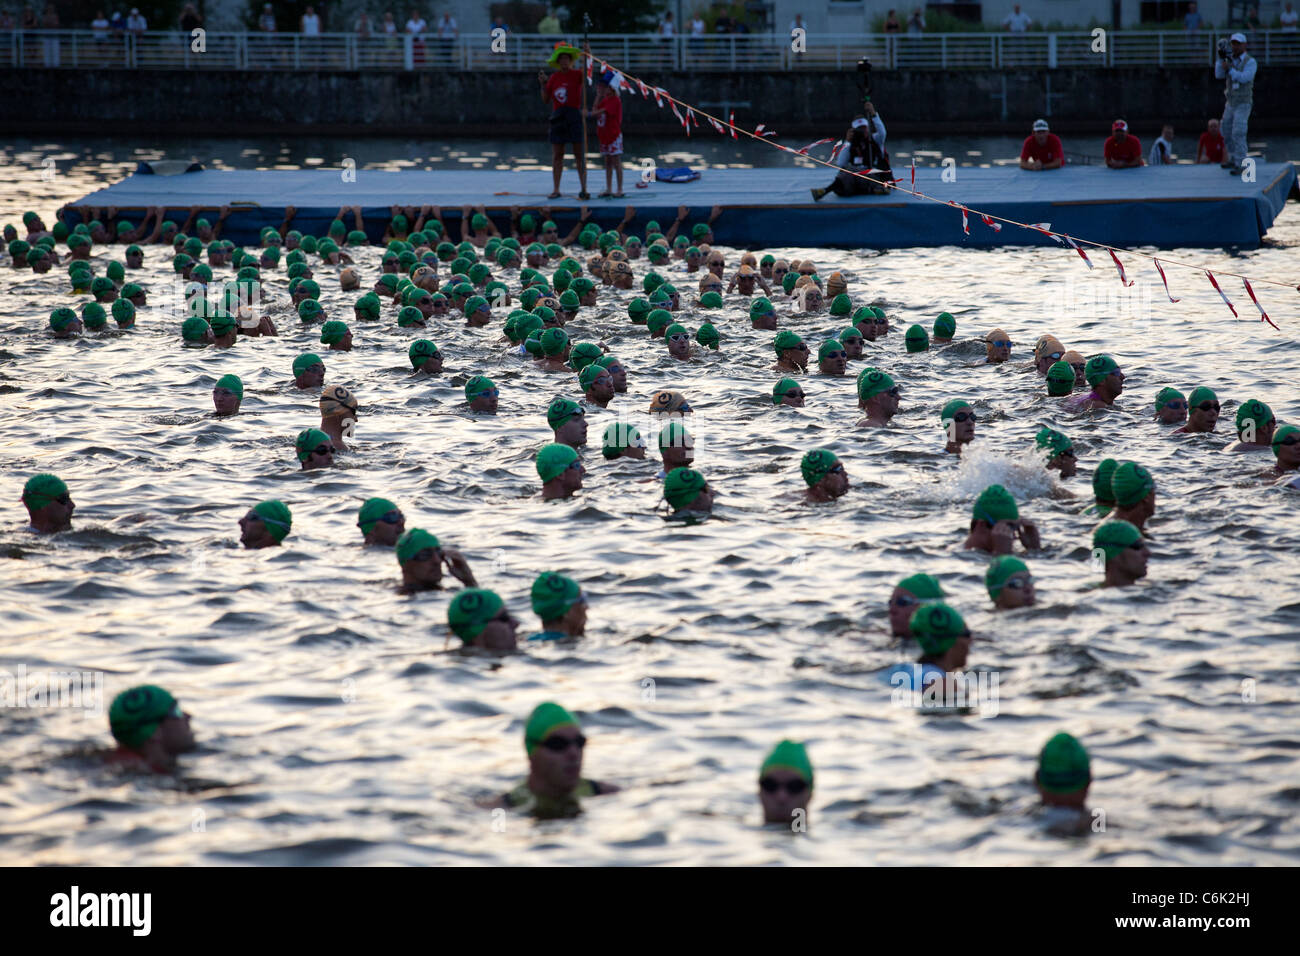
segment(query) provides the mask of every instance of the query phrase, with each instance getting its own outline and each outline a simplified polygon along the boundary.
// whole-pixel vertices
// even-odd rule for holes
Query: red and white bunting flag
[[[1065,241],[1078,253],[1091,271],[1094,267],[1086,253],[1081,247],[1077,245],[1073,239],[1067,235],[1065,235]]]
[[[656,105],[659,109],[663,107],[663,97],[668,95],[666,93],[662,88],[655,87],[653,91],[655,99]]]
[[[843,148],[848,144],[845,141],[841,140],[834,145],[829,158],[828,163],[835,164],[838,156]]]
[[[1002,224],[993,219],[990,215],[980,213],[982,221],[996,232],[1000,232],[1002,228]]]
[[[648,89],[646,86],[641,80],[637,79],[636,82],[638,86],[640,92],[643,98],[648,98],[649,94]]]
[[[698,128],[698,122],[695,116],[693,109],[687,106],[687,116],[690,121],[691,125]]]
[[[913,192],[915,192],[916,178],[916,170],[914,156],[911,161],[911,188]]]
[[[733,109],[729,114],[728,123],[730,127],[730,135],[733,140],[737,140],[737,135],[735,127],[735,114]]]
[[[1044,234],[1059,244],[1064,244],[1063,238],[1051,232],[1051,223],[1047,222],[1030,224],[1027,228],[1031,228]]]
[[[593,71],[594,63],[589,55],[586,64],[586,80],[588,85],[592,85]]]
[[[772,130],[768,130],[764,124],[760,124],[754,130],[755,134],[761,138],[770,137],[775,137],[779,134]]]
[[[1157,257],[1154,260],[1155,266],[1161,277],[1168,298],[1171,303],[1177,303],[1181,300],[1172,296],[1169,290],[1166,275]]]
[[[707,118],[716,131],[725,136],[726,132],[725,128],[712,116],[708,116]]]
[[[1258,301],[1254,293],[1249,280],[1243,277],[1243,284],[1250,298],[1261,314],[1261,321],[1266,322],[1275,329],[1278,329]]]
[[[796,151],[801,154],[807,155],[810,150],[816,147],[834,142],[834,138],[824,138],[811,143]]]
[[[1207,270],[1205,273],[1210,282],[1225,304],[1233,314],[1234,318],[1239,318],[1238,313],[1211,273]]]
[[[670,107],[679,122],[686,123],[682,115],[678,110],[676,102],[670,101]]]
[[[1118,271],[1120,279],[1123,285],[1130,287],[1135,283],[1131,280],[1127,280],[1125,270],[1122,264],[1118,258],[1114,250],[1108,248],[1108,251]]]
[[[969,228],[967,212],[967,208],[951,200],[947,201],[948,205],[958,208],[961,212],[962,216],[962,227],[965,235],[969,235]]]

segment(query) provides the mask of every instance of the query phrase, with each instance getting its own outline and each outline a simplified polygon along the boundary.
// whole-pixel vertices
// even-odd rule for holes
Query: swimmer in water
[[[788,740],[781,740],[767,756],[760,767],[758,797],[762,808],[765,825],[779,825],[790,828],[792,832],[807,832],[808,806],[812,799],[814,778],[813,770],[804,745]]]
[[[836,335],[844,348],[848,359],[858,359],[863,358],[865,339],[855,326],[848,326]]]
[[[604,368],[610,373],[613,383],[615,394],[625,394],[627,390],[627,370],[616,357],[607,354],[596,360],[595,364]]]
[[[1010,553],[1017,538],[1027,550],[1038,550],[1041,546],[1039,531],[1032,521],[1020,517],[1018,506],[1010,493],[1001,484],[994,484],[985,489],[975,501],[968,537],[963,545],[963,549],[984,551],[997,555]]]
[[[313,470],[334,467],[334,455],[335,449],[326,432],[313,428],[301,431],[295,441],[296,454],[301,466],[300,470]]]
[[[777,317],[773,306],[770,300],[764,297],[753,300],[750,304],[749,314],[752,328],[758,330],[775,331],[777,327]]]
[[[545,702],[534,709],[524,728],[524,743],[529,765],[529,775],[491,805],[497,807],[520,810],[540,819],[555,819],[575,816],[581,812],[580,799],[618,792],[620,788],[613,784],[583,778],[581,774],[586,740],[576,719],[559,704]]]
[[[29,515],[29,522],[32,530],[40,534],[51,534],[71,529],[71,520],[75,507],[66,484],[53,474],[43,473],[29,478],[24,486],[21,499]]]
[[[555,443],[544,446],[539,452],[536,459],[536,470],[543,484],[542,493],[543,501],[558,498],[568,498],[583,487],[582,482],[585,470],[578,458],[577,452],[570,445]]]
[[[1128,521],[1118,520],[1108,520],[1097,526],[1092,539],[1093,553],[1104,555],[1104,587],[1128,587],[1147,575],[1149,552],[1145,539],[1139,529]]]
[[[499,389],[492,380],[484,376],[473,376],[465,383],[464,392],[470,411],[494,415],[498,412],[499,398]]]
[[[986,360],[984,364],[1000,364],[1005,362],[1010,358],[1011,350],[1013,343],[1004,331],[999,328],[988,333],[985,338],[986,350]]]
[[[1077,351],[1073,350],[1067,350],[1061,359],[1068,364],[1074,372],[1075,376],[1075,388],[1081,388],[1087,384],[1086,377],[1086,361],[1083,355]]]
[[[543,371],[573,371],[567,363],[571,352],[570,340],[568,335],[562,328],[547,328],[541,334],[539,339],[540,343],[541,355],[534,363],[536,368]]]
[[[946,603],[937,600],[918,607],[913,613],[909,623],[909,630],[920,646],[922,654],[918,661],[923,669],[926,665],[950,673],[961,670],[967,663],[972,637],[971,632],[960,615]]]
[[[1045,744],[1040,753],[1034,779],[1043,807],[1053,809],[1064,817],[1053,823],[1050,830],[1066,835],[1082,835],[1087,833],[1091,816],[1087,807],[1087,796],[1091,782],[1089,754],[1074,737],[1065,733],[1057,733]]]
[[[351,437],[358,415],[358,402],[351,392],[343,385],[327,386],[322,392],[318,404],[322,419],[319,427],[331,441],[335,452],[347,451],[348,447],[344,440],[345,436]]]
[[[338,320],[331,320],[324,323],[321,329],[319,341],[329,346],[329,350],[340,351],[351,351],[353,346],[353,336],[346,323]]]
[[[772,400],[773,404],[794,407],[804,407],[805,401],[805,393],[795,380],[790,378],[783,378],[773,387]]]
[[[394,546],[395,553],[402,575],[402,584],[398,592],[405,594],[441,588],[443,566],[469,589],[478,586],[467,560],[459,551],[441,545],[437,537],[423,529],[414,528],[404,531],[396,540]]]
[[[1199,386],[1193,390],[1188,398],[1188,422],[1182,427],[1175,430],[1174,434],[1185,433],[1206,433],[1215,431],[1220,412],[1220,403],[1215,393],[1207,387]]]
[[[1115,468],[1111,481],[1112,495],[1116,504],[1110,518],[1131,523],[1145,534],[1145,523],[1156,511],[1156,489],[1154,480],[1149,471],[1139,464],[1130,461],[1121,463]]]
[[[1235,426],[1239,441],[1225,450],[1233,453],[1244,452],[1271,451],[1276,428],[1276,419],[1271,408],[1260,400],[1251,399],[1238,406],[1235,418]]]
[[[800,468],[807,487],[805,494],[808,501],[821,503],[831,501],[842,496],[849,490],[850,482],[842,462],[831,452],[823,447],[806,452],[801,461]]]
[[[243,392],[242,380],[234,374],[228,374],[221,377],[215,385],[212,394],[215,412],[218,417],[232,416],[238,413],[242,402]]]
[[[113,765],[165,774],[176,771],[178,755],[195,750],[196,742],[190,724],[190,717],[170,693],[156,685],[141,685],[119,693],[111,703],[109,711],[110,730],[118,746],[106,759]]]
[[[212,343],[215,347],[224,348],[234,347],[238,337],[238,324],[234,316],[222,309],[215,308],[211,311],[210,328],[213,336]]]
[[[646,444],[638,429],[626,423],[615,422],[607,426],[602,436],[602,455],[607,461],[623,457],[644,460],[646,456]]]
[[[916,573],[900,581],[891,594],[888,604],[888,612],[892,634],[897,637],[911,637],[910,621],[917,608],[924,603],[942,600],[945,595],[937,578],[925,573]]]
[[[860,371],[857,381],[858,401],[859,408],[865,412],[866,417],[857,422],[857,427],[883,427],[887,425],[898,410],[902,393],[890,375],[870,367]]]
[[[1045,334],[1038,339],[1034,348],[1034,369],[1040,377],[1045,377],[1051,366],[1062,359],[1066,351],[1058,339],[1050,334]]]
[[[578,377],[580,386],[584,389],[584,400],[602,408],[607,408],[615,393],[613,378],[607,370],[594,362],[583,368]]]
[[[1119,463],[1114,459],[1107,458],[1100,462],[1094,472],[1092,482],[1095,503],[1085,510],[1084,514],[1095,514],[1104,518],[1115,508],[1115,501],[1111,483],[1115,471]]]
[[[680,361],[690,360],[691,354],[691,339],[689,330],[677,323],[673,323],[665,331],[664,337],[667,345],[668,354],[673,358]]]
[[[941,422],[947,437],[945,451],[950,454],[961,455],[962,446],[972,442],[975,436],[975,425],[978,419],[974,410],[965,400],[955,399],[945,404],[941,412]]]
[[[535,579],[531,588],[531,602],[533,610],[542,621],[543,630],[528,637],[528,641],[548,641],[575,638],[583,636],[587,619],[587,599],[576,581],[564,575],[553,572],[544,572]]]
[[[1091,386],[1091,391],[1085,395],[1074,396],[1065,403],[1067,409],[1073,411],[1085,411],[1112,407],[1116,398],[1123,392],[1125,377],[1116,362],[1108,355],[1095,355],[1087,360],[1085,367],[1085,377],[1087,384]]]
[[[444,356],[433,342],[427,339],[416,339],[408,349],[408,357],[414,373],[435,374],[440,373],[443,369]]]
[[[1046,469],[1059,471],[1062,478],[1071,478],[1077,473],[1077,459],[1071,440],[1061,432],[1048,428],[1042,428],[1036,436],[1036,447],[1047,456]]]
[[[576,449],[586,445],[588,428],[585,413],[579,404],[567,398],[555,398],[547,408],[547,420],[554,433],[554,443],[566,445]]]
[[[363,535],[365,546],[394,547],[400,536],[406,531],[404,516],[399,507],[388,499],[373,497],[365,501],[359,509],[357,525]]]
[[[955,336],[955,319],[950,312],[940,312],[933,325],[933,336],[932,340],[934,344],[946,344],[951,342]]]
[[[74,310],[66,307],[61,307],[53,310],[50,315],[49,324],[55,339],[69,339],[80,335],[84,328],[84,323]]]
[[[1045,378],[1048,397],[1062,397],[1070,395],[1075,385],[1075,374],[1069,363],[1063,360],[1055,362],[1048,368]]]
[[[1277,475],[1284,475],[1288,472],[1295,471],[1300,468],[1300,427],[1288,424],[1284,424],[1276,429],[1271,445],[1272,450],[1275,456],[1275,464],[1271,472]]]
[[[809,349],[800,336],[789,330],[783,330],[774,338],[773,347],[777,356],[777,363],[770,368],[774,371],[793,372],[802,372],[806,370],[809,353]]]
[[[997,610],[1015,609],[1034,605],[1036,601],[1033,579],[1028,567],[1020,558],[1005,554],[994,558],[985,573],[985,586]]]
[[[290,509],[279,500],[267,500],[256,505],[238,522],[241,531],[240,540],[246,549],[251,550],[279,546],[291,530],[292,520]]]
[[[313,390],[320,388],[323,384],[326,370],[323,361],[313,353],[302,353],[293,360],[294,387],[301,389]]]
[[[663,463],[663,467],[657,478],[662,479],[666,478],[667,474],[678,468],[689,468],[694,462],[694,438],[679,421],[672,421],[661,430],[658,439],[658,445]]]
[[[846,374],[848,354],[841,342],[835,338],[830,338],[823,341],[819,347],[818,356],[819,373],[826,375],[841,376]]]
[[[680,467],[670,470],[664,479],[663,496],[669,506],[671,515],[710,515],[714,498],[714,492],[702,474],[690,468]]]
[[[760,272],[748,264],[742,264],[732,278],[726,289],[728,294],[737,289],[740,295],[747,297],[753,296],[756,287],[761,287],[765,295],[770,297],[772,293],[771,288]]]
[[[447,617],[450,630],[462,640],[464,646],[496,651],[512,651],[517,648],[516,629],[520,622],[510,614],[501,598],[493,591],[470,586],[458,592],[448,605]]]

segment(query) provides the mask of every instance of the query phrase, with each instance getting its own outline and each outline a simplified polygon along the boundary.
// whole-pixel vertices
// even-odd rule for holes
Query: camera
[[[872,65],[869,59],[864,57],[859,60],[856,65],[857,73],[857,84],[864,97],[869,98],[872,92],[872,88],[871,75]]]
[[[1225,39],[1219,39],[1217,43],[1217,55],[1222,59],[1231,60],[1233,56],[1229,40]]]

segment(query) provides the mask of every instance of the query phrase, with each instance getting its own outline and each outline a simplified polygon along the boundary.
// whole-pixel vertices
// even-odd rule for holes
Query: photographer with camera
[[[886,129],[871,100],[870,60],[863,59],[858,62],[858,86],[863,95],[863,114],[856,116],[845,135],[838,164],[841,170],[829,187],[811,189],[814,201],[818,201],[828,193],[845,196],[868,194],[880,195],[889,192],[889,187],[881,181],[891,178],[890,161],[885,147]],[[874,171],[877,175],[862,175]]]
[[[1247,39],[1244,33],[1234,33],[1228,41],[1220,39],[1217,46],[1218,58],[1215,64],[1215,78],[1225,79],[1225,106],[1221,124],[1222,134],[1227,145],[1227,157],[1221,165],[1235,175],[1240,174],[1247,151],[1247,126],[1253,103],[1253,84],[1257,70],[1257,61],[1246,52]]]

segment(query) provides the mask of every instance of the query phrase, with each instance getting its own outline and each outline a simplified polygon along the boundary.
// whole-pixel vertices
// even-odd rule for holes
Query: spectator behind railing
[[[258,21],[258,27],[260,31],[270,33],[276,32],[276,24],[272,4],[266,3],[263,8],[263,11]]]
[[[1192,0],[1184,17],[1184,21],[1185,31],[1189,39],[1195,37],[1199,32],[1203,24],[1203,20],[1198,11],[1198,5],[1196,0]]]
[[[380,32],[388,36],[395,36],[398,32],[398,28],[393,14],[390,10],[384,13],[384,18],[381,25]]]
[[[1013,12],[1004,19],[1003,25],[1006,30],[1013,33],[1025,33],[1033,23],[1029,15],[1022,12],[1019,4],[1013,5]]]
[[[110,25],[102,10],[97,10],[91,25],[94,40],[99,43],[108,38],[109,30]],[[5,29],[3,17],[0,17],[0,29]]]
[[[899,34],[902,30],[902,26],[896,15],[895,9],[889,9],[882,30],[885,34]]]
[[[1287,2],[1283,11],[1279,16],[1280,27],[1283,33],[1296,33],[1298,28],[1298,22],[1300,22],[1300,13],[1295,10],[1292,2]]]
[[[361,39],[370,39],[372,32],[371,26],[367,14],[363,9],[354,25],[354,31]]]
[[[57,36],[45,38],[43,42],[44,52],[44,66],[49,67],[58,67],[60,63],[60,42]],[[42,20],[42,29],[57,31],[60,25],[57,12],[52,2],[47,2]]]
[[[315,12],[313,6],[307,5],[300,19],[300,31],[304,36],[319,37],[321,30],[321,25],[319,16]]]
[[[925,27],[925,20],[924,15],[920,7],[915,8],[909,19],[906,31],[910,34],[918,35],[924,33]]]
[[[127,30],[133,34],[138,39],[148,28],[147,20],[140,12],[138,8],[132,8],[126,24]]]
[[[12,31],[15,27],[15,21],[12,15],[8,9],[4,9],[0,11],[0,31]],[[104,25],[107,25],[106,20]]]
[[[552,8],[548,8],[544,17],[539,21],[537,30],[540,35],[558,35],[562,29],[558,18]]]
[[[203,18],[198,12],[193,3],[187,2],[178,18],[179,29],[188,34],[202,26],[203,22]]]
[[[437,27],[437,33],[439,40],[439,49],[441,58],[454,64],[453,55],[453,49],[454,43],[458,36],[458,24],[454,17],[448,12],[444,12],[438,22]]]

